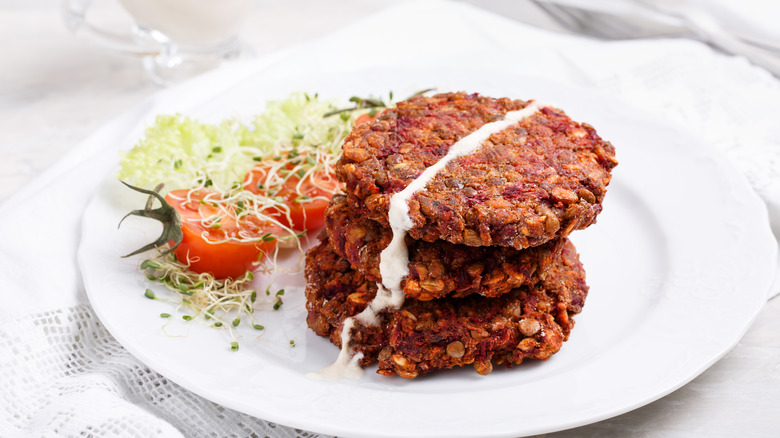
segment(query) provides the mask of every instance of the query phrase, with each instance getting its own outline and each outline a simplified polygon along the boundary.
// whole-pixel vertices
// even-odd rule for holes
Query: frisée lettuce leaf
[[[249,170],[259,161],[278,160],[289,156],[291,152],[316,157],[319,166],[334,163],[341,151],[341,144],[353,125],[357,114],[344,112],[335,117],[324,116],[335,109],[335,103],[319,99],[317,95],[297,92],[282,100],[268,102],[264,111],[247,123],[235,119],[214,123],[205,123],[183,115],[159,115],[146,130],[142,139],[129,151],[122,153],[118,178],[145,189],[152,189],[162,182],[165,186],[163,193],[172,190],[205,187],[224,193],[238,188]]]

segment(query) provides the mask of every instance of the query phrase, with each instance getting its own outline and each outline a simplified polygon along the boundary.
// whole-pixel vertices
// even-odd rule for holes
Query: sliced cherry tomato
[[[236,278],[244,275],[247,270],[254,271],[257,265],[276,244],[276,239],[271,240],[271,236],[278,236],[283,232],[281,228],[269,223],[261,223],[250,215],[238,220],[232,207],[225,206],[227,212],[214,205],[209,199],[219,199],[217,193],[206,190],[195,191],[187,201],[188,190],[174,190],[167,194],[165,199],[180,215],[182,225],[183,239],[174,252],[180,262],[189,263],[191,270],[200,273],[209,272],[217,278]],[[268,235],[267,240],[244,242],[226,239],[233,238],[261,238]]]
[[[373,115],[373,116],[369,113],[365,113],[358,117],[355,121],[355,126],[361,125],[361,124],[370,122],[377,118],[378,114]]]
[[[324,213],[331,197],[339,189],[339,183],[334,175],[323,172],[316,172],[310,175],[306,175],[302,182],[298,175],[289,175],[281,187],[274,193],[269,193],[268,188],[264,185],[271,167],[261,163],[252,169],[247,175],[244,186],[253,193],[282,198],[285,208],[271,209],[269,214],[282,224],[296,231],[311,231],[323,227],[325,223],[325,217]]]

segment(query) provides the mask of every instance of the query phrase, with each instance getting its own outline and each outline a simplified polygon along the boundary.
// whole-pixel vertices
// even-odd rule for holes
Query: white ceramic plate
[[[118,257],[154,239],[158,227],[137,219],[117,230],[117,222],[126,212],[144,204],[144,197],[129,192],[108,176],[86,210],[79,258],[89,299],[104,325],[126,348],[148,366],[199,395],[233,409],[285,425],[329,434],[395,437],[440,436],[519,436],[565,429],[615,416],[653,401],[687,383],[724,355],[741,337],[764,302],[774,269],[775,248],[763,205],[741,178],[707,147],[683,131],[600,96],[547,83],[539,79],[436,69],[424,71],[365,71],[316,78],[255,76],[178,110],[208,120],[259,112],[265,100],[285,97],[289,91],[304,90],[346,100],[351,95],[383,94],[392,89],[398,97],[434,85],[440,90],[475,90],[487,95],[537,99],[557,104],[576,120],[588,122],[617,147],[618,166],[597,224],[572,236],[586,269],[591,292],[569,340],[552,359],[480,376],[471,369],[456,370],[414,380],[378,376],[370,369],[361,380],[319,381],[304,376],[334,361],[338,350],[306,329],[301,276],[287,279],[286,303],[281,312],[260,311],[258,319],[268,328],[262,337],[248,327],[239,330],[241,350],[231,353],[227,333],[200,324],[175,322],[163,334],[160,312],[173,313],[169,304],[143,298],[148,284],[137,268],[140,258],[124,259]],[[136,124],[116,131],[117,140],[138,129]],[[151,112],[137,121],[139,125],[153,117]]]

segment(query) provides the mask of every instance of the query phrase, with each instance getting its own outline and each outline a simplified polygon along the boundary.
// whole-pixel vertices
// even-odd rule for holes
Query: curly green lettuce
[[[329,166],[334,163],[341,151],[341,144],[353,125],[357,114],[343,112],[334,117],[324,117],[336,108],[333,101],[320,100],[317,95],[297,92],[282,100],[268,102],[265,110],[248,123],[242,123],[237,120],[227,120],[214,124],[201,122],[183,115],[161,115],[147,128],[143,137],[132,149],[122,154],[118,178],[143,188],[152,189],[162,182],[167,190],[209,187],[222,193],[234,190],[240,186],[246,174],[257,162],[269,160],[278,162],[299,155],[311,157],[307,165]],[[306,166],[305,162],[296,164]]]

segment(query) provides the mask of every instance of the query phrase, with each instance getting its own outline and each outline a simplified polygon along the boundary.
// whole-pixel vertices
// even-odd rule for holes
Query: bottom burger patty
[[[482,375],[490,373],[494,365],[510,367],[528,358],[544,360],[556,353],[567,339],[574,324],[572,316],[580,312],[588,291],[584,271],[573,244],[567,239],[561,251],[536,284],[522,286],[498,297],[487,297],[476,294],[461,298],[447,297],[426,301],[407,298],[400,309],[388,309],[380,313],[380,325],[368,326],[356,320],[350,343],[350,351],[362,353],[361,366],[378,361],[378,373],[385,375],[397,374],[405,378],[413,378],[440,369],[446,369],[471,364]],[[335,253],[324,232],[322,243],[307,253],[306,264],[308,325],[317,334],[327,338],[336,346],[341,347],[341,331],[344,320],[361,312],[376,295],[377,286],[351,267],[349,262]]]

